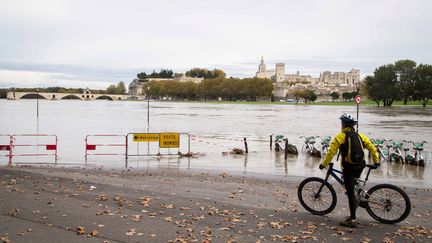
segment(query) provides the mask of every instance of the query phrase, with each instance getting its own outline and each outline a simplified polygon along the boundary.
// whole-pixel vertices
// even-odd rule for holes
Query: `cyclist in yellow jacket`
[[[356,219],[356,207],[354,187],[356,183],[356,178],[359,178],[365,166],[364,153],[365,148],[369,150],[372,156],[372,160],[377,167],[380,165],[379,160],[379,156],[373,143],[363,134],[355,132],[354,126],[357,122],[354,118],[344,113],[339,119],[341,119],[342,131],[335,136],[331,142],[327,153],[319,167],[321,170],[328,166],[332,159],[340,149],[341,157],[341,163],[345,187],[347,193],[350,212],[350,216],[340,223],[340,225],[348,227],[357,227],[358,223]]]

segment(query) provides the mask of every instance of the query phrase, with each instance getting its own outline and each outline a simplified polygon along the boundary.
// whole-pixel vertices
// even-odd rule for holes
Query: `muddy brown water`
[[[11,134],[53,134],[58,136],[58,165],[85,165],[85,139],[87,135],[124,135],[131,133],[128,137],[128,151],[129,157],[127,166],[124,159],[125,137],[88,137],[88,143],[97,145],[95,151],[89,151],[87,166],[103,166],[107,168],[121,168],[125,166],[140,169],[159,167],[167,167],[184,169],[211,170],[265,176],[281,175],[286,176],[300,176],[323,175],[317,168],[321,159],[311,157],[300,151],[304,140],[299,136],[334,136],[340,129],[339,117],[344,111],[355,116],[356,106],[305,106],[265,104],[241,104],[150,102],[149,125],[147,119],[147,102],[111,101],[83,101],[71,100],[53,101],[39,100],[39,119],[36,118],[36,100],[20,100],[16,101],[0,100],[0,135]],[[416,107],[392,107],[360,106],[359,130],[371,138],[381,138],[399,140],[427,141],[432,143],[432,109]],[[373,173],[374,180],[428,187],[432,186],[431,171],[432,145],[427,143],[423,156],[428,160],[424,168],[415,166],[384,162],[382,168]],[[145,133],[148,128],[150,132],[177,132],[186,133],[191,136],[181,135],[180,152],[187,153],[189,145],[191,151],[202,155],[197,158],[178,158],[178,156],[150,156],[159,152],[163,154],[176,154],[178,149],[159,149],[156,143],[137,143],[132,140],[132,133]],[[53,143],[53,137],[17,137],[15,143],[23,145],[42,145],[33,147],[17,146],[14,153],[23,155],[30,154],[48,154],[53,151],[47,151],[45,145]],[[299,156],[290,155],[286,161],[282,154],[269,149],[269,134],[283,134],[300,149]],[[54,163],[53,156],[16,156],[13,163]],[[248,139],[249,155],[224,154],[235,148],[244,149],[243,137]],[[6,151],[0,151],[0,164],[7,164]],[[0,144],[8,144],[8,137],[0,136]],[[95,154],[119,154],[117,155],[93,155]]]

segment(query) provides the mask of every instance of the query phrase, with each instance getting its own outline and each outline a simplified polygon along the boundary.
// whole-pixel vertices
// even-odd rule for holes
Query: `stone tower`
[[[258,73],[264,73],[266,70],[266,65],[264,64],[264,60],[262,55],[261,60],[261,62],[259,66]]]
[[[276,83],[279,83],[285,80],[285,64],[283,63],[277,63],[276,66],[276,72],[275,79]]]

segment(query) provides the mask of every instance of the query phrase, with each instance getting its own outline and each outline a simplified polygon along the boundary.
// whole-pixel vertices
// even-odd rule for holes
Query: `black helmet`
[[[339,117],[339,118],[344,125],[349,126],[353,126],[357,123],[356,119],[349,115],[345,113],[343,115]]]

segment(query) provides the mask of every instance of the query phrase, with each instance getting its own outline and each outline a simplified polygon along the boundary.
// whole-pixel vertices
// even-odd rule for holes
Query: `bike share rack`
[[[157,133],[135,132],[131,132],[126,135],[127,146],[126,149],[126,159],[130,156],[149,156],[172,155],[180,155],[180,146],[181,136],[187,136],[187,154],[190,154],[190,147],[191,135],[188,133],[173,133],[167,132]],[[129,154],[130,150],[129,145],[132,143],[128,142],[132,135],[133,142],[137,143],[137,150],[136,154]],[[139,153],[139,143],[147,143],[148,147],[147,153]],[[150,143],[158,143],[158,153],[150,153]],[[175,140],[165,140],[163,136],[173,137]],[[171,148],[179,149],[177,153],[171,153]],[[163,149],[168,149],[168,153],[161,153],[160,150]]]
[[[12,135],[6,135],[0,134],[0,138],[2,138],[7,137],[8,141],[8,144],[5,144],[5,142],[0,142],[1,143],[0,146],[0,152],[3,151],[9,151],[8,154],[4,155],[5,157],[9,157],[8,164],[11,165],[12,163]],[[2,155],[0,155],[0,156],[4,156]]]
[[[123,135],[117,135],[109,134],[107,135],[86,135],[85,140],[85,161],[87,164],[88,157],[89,155],[94,156],[107,156],[124,155],[127,160],[127,151],[128,143],[127,136]],[[90,144],[89,142],[89,138],[96,138],[94,137],[103,138],[110,138],[116,137],[125,139],[125,143],[110,143],[106,144],[100,143],[94,143]],[[96,147],[124,147],[125,149],[123,153],[89,153],[89,151],[94,151],[98,148]]]
[[[54,156],[55,163],[57,163],[58,154],[57,149],[58,140],[57,135],[41,134],[13,134],[15,135],[10,135],[10,147],[9,164],[12,164],[13,157],[17,157],[38,156]],[[51,143],[17,143],[16,140],[18,138],[36,138],[38,137],[42,137],[47,138],[51,137],[55,140]],[[54,155],[53,153],[44,153],[32,152],[34,153],[24,152],[16,154],[15,155],[14,150],[21,148],[34,148],[43,147],[45,147],[45,151],[54,151]]]

